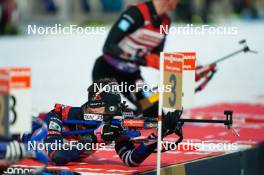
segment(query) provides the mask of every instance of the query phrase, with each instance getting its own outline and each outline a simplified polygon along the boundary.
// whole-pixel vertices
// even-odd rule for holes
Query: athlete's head
[[[118,88],[116,81],[109,79],[100,79],[102,80],[95,81],[88,89],[88,101],[85,106],[85,112],[88,113],[100,114],[111,115],[119,115],[121,112],[121,107],[120,109],[121,103],[121,97],[119,92],[118,91],[117,86]]]
[[[171,11],[174,11],[175,10],[177,5],[179,1],[180,0],[153,0],[154,5],[156,10],[159,15],[163,15]]]

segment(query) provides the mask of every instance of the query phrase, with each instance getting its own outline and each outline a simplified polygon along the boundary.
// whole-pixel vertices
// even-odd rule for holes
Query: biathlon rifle
[[[157,138],[153,138],[142,136],[141,133],[143,129],[156,129],[157,127],[157,118],[151,117],[136,117],[132,115],[131,114],[125,114],[121,116],[113,116],[111,120],[107,121],[109,123],[113,125],[118,126],[122,128],[122,131],[120,131],[120,135],[126,137],[133,142],[137,143],[148,142],[152,140],[152,139],[155,140]],[[235,133],[238,137],[239,136],[238,132],[234,129],[232,128],[233,120],[233,112],[228,110],[226,110],[225,112],[224,110],[225,119],[212,120],[206,119],[191,119],[179,118],[175,127],[175,133],[178,137],[178,140],[174,143],[178,144],[183,140],[183,136],[182,127],[185,123],[207,123],[224,124],[228,129],[232,129]],[[94,128],[89,129],[85,130],[77,130],[73,132],[69,133],[64,133],[64,135],[80,134],[81,132],[82,134],[89,133],[93,133],[97,128],[101,126],[104,121],[103,120],[103,115],[94,114],[89,114],[89,118],[92,120],[82,121],[71,121],[65,121],[63,122],[70,123],[68,122],[77,124],[76,123],[84,125],[90,125],[88,126],[94,125]],[[166,151],[168,150],[162,150],[164,151],[162,152]]]
[[[142,129],[152,129],[157,128],[157,118],[143,117],[138,117],[134,118],[130,117],[125,117],[123,116],[119,118],[117,117],[113,117],[113,122],[112,124],[120,126],[124,129],[123,134],[130,138],[132,141],[139,142],[148,142],[150,138],[146,137],[142,137],[140,131]],[[232,127],[233,123],[233,111],[227,110],[225,112],[224,110],[225,119],[212,120],[206,119],[190,119],[180,118],[177,123],[175,127],[175,133],[178,137],[178,140],[174,143],[178,144],[183,140],[183,136],[182,127],[185,123],[205,123],[224,124],[227,128],[228,129],[232,129],[237,136],[239,136],[239,133]]]

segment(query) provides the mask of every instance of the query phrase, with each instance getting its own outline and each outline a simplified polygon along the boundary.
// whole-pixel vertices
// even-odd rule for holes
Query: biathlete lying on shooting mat
[[[111,122],[114,116],[121,116],[128,112],[129,110],[125,104],[121,101],[121,97],[119,93],[113,90],[109,91],[102,90],[105,86],[115,83],[107,79],[103,79],[95,82],[88,88],[88,101],[80,107],[74,107],[56,104],[54,109],[45,115],[44,120],[47,125],[48,131],[47,137],[44,139],[44,143],[53,143],[58,142],[65,143],[69,141],[76,141],[81,144],[90,143],[104,143],[106,144],[114,142],[115,144],[115,151],[126,166],[139,166],[150,154],[154,152],[157,146],[156,135],[153,133],[146,137],[153,141],[145,143],[143,141],[136,146],[134,141],[127,136],[122,134],[124,130],[120,125],[116,125]],[[80,150],[74,147],[70,150],[58,149],[48,151],[50,161],[58,165],[64,165],[72,161],[81,161],[81,160],[94,152],[94,150],[88,150],[86,149]],[[170,112],[164,115],[163,126],[163,137],[164,137],[175,132],[175,127],[181,114],[178,110],[174,112]],[[91,122],[95,123],[102,118],[102,122],[95,124]],[[95,88],[96,84],[100,87],[104,87],[101,89]],[[38,128],[32,133],[38,132]]]

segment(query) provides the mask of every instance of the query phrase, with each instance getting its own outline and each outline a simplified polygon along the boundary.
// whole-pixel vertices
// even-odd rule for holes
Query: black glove
[[[177,110],[173,112],[169,112],[165,115],[164,115],[162,123],[162,131],[163,137],[164,137],[170,134],[175,133],[178,135],[179,134],[181,134],[181,128],[182,124],[179,121],[180,118],[182,114],[182,112],[181,110]]]
[[[129,62],[135,63],[135,64],[144,66],[147,65],[147,61],[146,61],[145,57],[149,51],[145,51],[141,49],[137,49],[136,53],[133,55],[126,53],[121,55],[121,59],[122,58]]]
[[[147,60],[146,62],[145,56],[148,54],[141,49],[138,49],[136,53],[135,58],[137,64],[140,65],[144,66],[147,65]]]
[[[87,134],[84,134],[80,136],[79,141],[79,142],[84,143],[96,143],[97,139],[96,141],[96,137],[95,134],[91,133]]]
[[[102,134],[101,136],[104,141],[108,142],[115,141],[120,135],[120,131],[121,131],[120,127],[113,125],[109,124],[105,124],[102,129]]]

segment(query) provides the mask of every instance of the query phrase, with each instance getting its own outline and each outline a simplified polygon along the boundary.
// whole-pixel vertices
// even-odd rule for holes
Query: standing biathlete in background
[[[167,13],[175,10],[178,0],[153,0],[132,6],[123,12],[111,29],[103,48],[103,55],[98,58],[94,66],[92,75],[93,81],[103,78],[115,78],[119,84],[124,83],[128,86],[133,85],[140,84],[142,85],[144,81],[141,75],[140,66],[153,67],[151,68],[159,69],[159,55],[163,50],[166,38],[166,33],[160,33],[160,27],[166,27],[170,25],[170,19]],[[140,100],[148,97],[151,93],[145,93],[142,91],[137,92],[123,92],[123,95],[129,100],[146,116],[156,116],[158,109],[158,104],[157,102],[149,109],[141,111],[142,107],[139,103]]]

